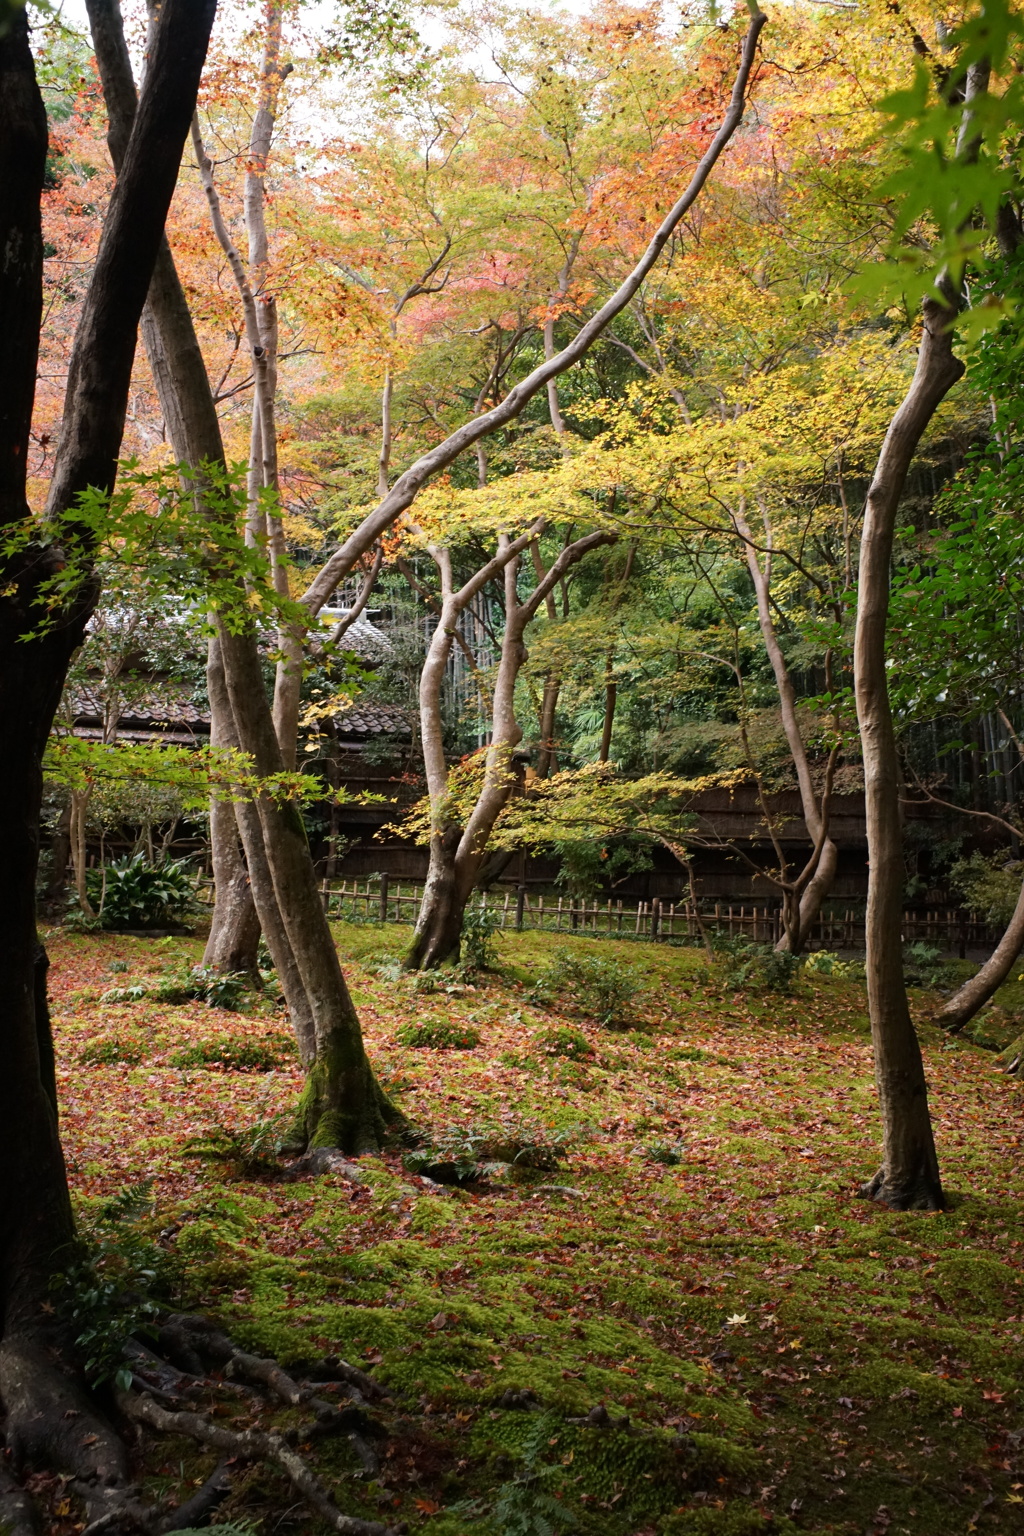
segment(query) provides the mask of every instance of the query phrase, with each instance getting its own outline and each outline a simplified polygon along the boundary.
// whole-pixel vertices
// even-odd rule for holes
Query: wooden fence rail
[[[654,900],[628,907],[622,900],[584,901],[566,896],[529,896],[524,886],[474,895],[471,904],[494,916],[498,929],[547,931],[701,943],[701,926],[709,932],[774,944],[781,934],[781,915],[776,907],[738,904],[702,904],[695,915],[692,903]],[[332,916],[359,921],[414,923],[421,903],[423,882],[393,881],[385,874],[365,880],[324,882],[320,888],[325,910]],[[980,914],[954,909],[910,909],[904,912],[902,934],[904,942],[925,942],[964,954],[967,949],[998,944],[1003,930],[984,921]],[[823,912],[815,923],[809,947],[827,949],[864,949],[864,911]],[[212,887],[204,881],[197,890],[201,900],[212,901]]]

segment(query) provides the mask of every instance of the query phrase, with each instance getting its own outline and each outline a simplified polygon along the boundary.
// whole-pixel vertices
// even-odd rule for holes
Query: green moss
[[[954,1209],[940,1217],[882,1212],[854,1198],[857,1179],[872,1171],[878,1133],[869,1053],[861,1036],[863,986],[827,977],[770,1010],[713,993],[699,953],[640,945],[619,952],[651,996],[651,1034],[619,1037],[585,1067],[538,1048],[537,1037],[569,1027],[557,1011],[531,1007],[514,976],[490,978],[487,994],[449,995],[444,1006],[458,1026],[484,1024],[492,1054],[451,1052],[435,1060],[394,1046],[397,1031],[422,1004],[404,981],[359,970],[384,959],[392,930],[339,928],[340,944],[373,1006],[370,1047],[429,1137],[517,1124],[554,1136],[576,1127],[567,1165],[537,1179],[574,1185],[578,1200],[504,1182],[468,1192],[429,1194],[396,1152],[361,1159],[366,1186],[358,1191],[331,1178],[296,1184],[210,1183],[159,1221],[187,1276],[182,1303],[220,1317],[242,1343],[291,1363],[332,1353],[368,1366],[395,1396],[376,1412],[390,1435],[381,1487],[353,1480],[350,1447],[324,1443],[311,1454],[348,1512],[397,1524],[421,1520],[417,1499],[442,1506],[423,1527],[439,1536],[505,1536],[494,1512],[501,1493],[523,1481],[526,1434],[544,1420],[540,1459],[575,1519],[574,1536],[748,1536],[802,1530],[864,1536],[882,1504],[910,1536],[956,1536],[992,1490],[977,1522],[980,1536],[1008,1536],[1016,1403],[1021,1257],[1020,1170],[1008,1128],[1021,1087],[991,1072],[975,1049],[940,1057],[941,1151]],[[131,1143],[135,1163],[153,1162],[169,1171],[195,1105],[173,1106],[149,1068],[133,1090],[150,1123]],[[527,933],[499,940],[521,977],[534,976],[556,946],[594,941]],[[271,1476],[236,1496],[231,1513],[257,1520],[279,1513],[291,1495]],[[233,1125],[245,1113],[232,1100],[268,1087],[227,1073],[203,1083]],[[599,1404],[631,1419],[636,1435],[573,1424]],[[58,1025],[73,1047],[111,1026],[87,1017]],[[663,1144],[680,1150],[679,1164],[651,1164],[644,1149]],[[87,1145],[77,1165],[95,1180],[104,1172]],[[924,1028],[926,1057],[946,1043]],[[515,1393],[531,1393],[535,1411],[515,1407]],[[166,1020],[165,1050],[182,1044]],[[972,1490],[959,1505],[947,1489]]]
[[[657,1526],[658,1536],[797,1536],[798,1527],[785,1516],[768,1515],[750,1507],[746,1502],[733,1501],[716,1506],[705,1505],[673,1513],[663,1518]]]

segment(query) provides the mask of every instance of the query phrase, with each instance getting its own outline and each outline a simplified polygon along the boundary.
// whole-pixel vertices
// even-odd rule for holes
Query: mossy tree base
[[[406,1126],[405,1116],[387,1097],[376,1078],[366,1056],[347,1070],[332,1069],[329,1059],[319,1058],[311,1067],[297,1107],[295,1120],[287,1142],[288,1149],[303,1152],[319,1148],[333,1148],[351,1157],[379,1151],[388,1139]]]
[[[1024,1034],[1022,1034],[997,1056],[996,1061],[999,1068],[1007,1075],[1024,1076]]]
[[[859,1190],[860,1196],[893,1210],[904,1211],[918,1210],[925,1211],[941,1211],[948,1207],[940,1182],[927,1171],[922,1171],[913,1176],[903,1179],[895,1179],[883,1168]]]
[[[416,932],[403,960],[403,968],[407,971],[435,969],[447,961],[457,961],[460,954],[463,925],[466,903],[458,899],[453,889],[448,889],[432,894],[426,893]]]

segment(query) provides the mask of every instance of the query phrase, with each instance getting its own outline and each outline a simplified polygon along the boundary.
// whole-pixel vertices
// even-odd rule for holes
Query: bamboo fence
[[[777,943],[782,931],[780,909],[758,904],[702,903],[696,913],[691,902],[673,902],[656,898],[633,905],[613,899],[586,901],[567,896],[531,895],[523,885],[474,895],[471,905],[492,915],[499,930],[559,932],[695,944],[701,942],[702,931],[765,943]],[[423,882],[392,881],[386,873],[363,880],[322,882],[321,897],[328,916],[362,922],[414,924],[421,903]],[[995,946],[1003,932],[976,913],[951,908],[908,909],[903,914],[902,941],[925,942],[964,954],[968,948]],[[864,910],[825,911],[817,918],[808,947],[832,950],[865,948]],[[212,902],[212,887],[205,882],[199,897]]]

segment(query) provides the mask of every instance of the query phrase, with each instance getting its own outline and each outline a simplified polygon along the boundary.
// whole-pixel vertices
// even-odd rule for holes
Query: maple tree
[[[518,415],[527,401],[578,359],[632,296],[685,212],[697,199],[711,170],[740,123],[763,16],[755,11],[751,16],[726,115],[692,173],[688,187],[666,217],[627,278],[569,344],[520,380],[498,403],[455,430],[406,469],[376,507],[343,541],[288,612],[286,641],[278,674],[276,722],[265,703],[255,625],[239,603],[231,614],[218,608],[213,619],[226,699],[238,745],[251,755],[258,774],[272,777],[293,752],[299,666],[298,631],[309,628],[339,581],[412,503],[423,484],[487,434]],[[237,814],[256,907],[282,979],[310,1073],[295,1129],[304,1144],[359,1150],[377,1144],[395,1113],[373,1077],[324,913],[303,827],[292,808],[261,795],[252,814]],[[260,422],[263,491],[274,493],[268,478],[274,438],[264,409],[269,399],[269,382],[260,387],[256,419]],[[276,554],[272,516],[266,534],[271,551],[271,580],[278,597],[289,602],[283,556]],[[265,348],[250,320],[253,378],[262,377]],[[209,382],[190,369],[188,390],[202,397],[208,418]],[[187,459],[194,475],[218,455],[192,453]],[[120,70],[126,94],[129,88],[122,42]],[[267,17],[273,26],[280,12],[272,4]],[[166,372],[172,388],[179,388],[171,365]],[[276,79],[277,63],[265,64],[265,70]],[[114,92],[106,86],[113,122]],[[262,195],[261,186],[251,191],[254,205]],[[203,171],[210,196],[209,168]],[[254,227],[257,246],[263,233]]]

